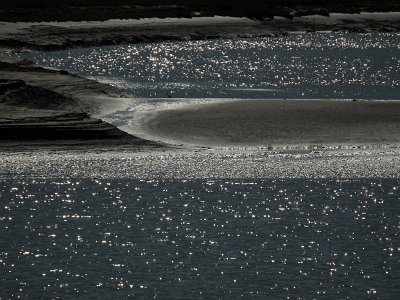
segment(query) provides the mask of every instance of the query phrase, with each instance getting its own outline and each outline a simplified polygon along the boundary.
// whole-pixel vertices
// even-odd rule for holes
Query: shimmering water
[[[59,299],[85,298],[94,299],[152,298],[167,299],[213,298],[305,299],[396,299],[399,291],[400,267],[399,181],[394,179],[342,180],[311,180],[303,179],[281,180],[182,180],[94,179],[70,178],[66,179],[2,180],[0,185],[1,201],[0,213],[1,239],[0,251],[1,279],[0,298]]]
[[[276,151],[254,150],[162,150],[136,153],[127,151],[45,152],[0,153],[0,298],[53,299],[150,299],[233,299],[237,298],[276,299],[396,299],[400,289],[400,181],[400,150],[387,147],[379,149],[332,149],[323,151],[289,150]],[[173,102],[167,97],[187,97],[258,98],[338,98],[399,99],[400,34],[352,34],[330,33],[266,38],[130,45],[81,49],[29,55],[31,59],[45,65],[68,70],[125,88],[143,99],[135,101],[154,109],[154,102]],[[136,107],[113,115],[114,124],[122,124],[136,113]]]
[[[304,152],[286,153],[258,151],[165,152],[141,153],[123,152],[0,153],[0,298],[51,299],[122,299],[126,298],[191,299],[226,299],[237,298],[280,299],[395,299],[399,291],[400,269],[400,186],[399,153],[387,150],[339,150],[321,153]]]
[[[104,81],[129,90],[135,95],[142,98],[188,98],[289,98],[347,99],[351,98],[372,99],[398,99],[400,82],[400,34],[396,33],[385,34],[381,33],[358,34],[340,33],[323,33],[321,34],[300,34],[277,37],[161,43],[89,48],[27,55],[27,57],[40,64],[70,71],[74,73]]]

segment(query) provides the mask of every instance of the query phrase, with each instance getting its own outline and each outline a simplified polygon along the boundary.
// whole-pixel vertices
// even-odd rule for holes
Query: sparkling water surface
[[[399,156],[397,150],[356,150],[362,153],[343,150],[323,152],[274,153],[261,151],[225,151],[132,153],[128,152],[5,153],[0,155],[0,228],[1,232],[0,255],[0,298],[51,299],[123,299],[127,298],[190,299],[233,299],[237,298],[278,299],[396,299],[400,277],[400,245]]]
[[[190,299],[216,298],[302,299],[396,299],[400,274],[399,205],[398,179],[320,180],[295,179],[287,180],[180,180],[96,179],[70,178],[66,179],[2,180],[0,190],[1,196],[0,221],[2,240],[0,247],[1,281],[0,297],[4,298],[117,299],[131,298]]]
[[[321,33],[319,34],[295,34],[277,37],[225,39],[217,40],[140,44],[89,48],[25,55],[41,65],[68,70],[74,73],[109,83],[128,90],[140,98],[259,98],[263,99],[276,98],[286,98],[347,99],[351,98],[372,99],[398,99],[400,88],[400,33],[378,33],[360,34],[338,33]]]
[[[317,151],[254,151],[228,150],[125,152],[85,151],[0,153],[0,298],[51,299],[206,299],[396,299],[400,291],[400,191],[400,156],[397,148],[367,149],[360,148]],[[264,38],[144,44],[80,49],[56,52],[30,54],[25,56],[43,65],[64,69],[127,89],[140,98],[135,100],[151,110],[161,103],[174,102],[174,97],[183,97],[180,101],[193,101],[197,98],[332,98],[399,99],[400,34],[357,34],[327,33]],[[113,124],[122,124],[140,109],[136,107],[113,117]]]

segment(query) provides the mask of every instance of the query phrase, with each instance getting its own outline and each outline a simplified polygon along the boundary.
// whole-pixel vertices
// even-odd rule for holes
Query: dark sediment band
[[[97,119],[90,118],[86,113],[66,113],[53,116],[43,117],[28,117],[21,119],[0,122],[0,140],[25,140],[27,139],[32,140],[49,139],[54,140],[77,139],[91,140],[92,139],[115,139],[130,136],[117,129],[109,124]]]
[[[133,149],[139,147],[161,147],[158,144],[135,137],[97,118],[92,118],[87,111],[96,112],[101,104],[88,98],[95,98],[99,95],[107,100],[118,102],[118,97],[111,96],[122,92],[109,86],[65,73],[56,71],[43,69],[35,66],[4,63],[0,63],[0,107],[0,149],[8,148],[21,149],[21,146],[33,143],[42,146],[48,146],[57,148],[57,144],[64,146],[78,144],[88,146],[96,144],[101,146],[124,145]]]
[[[295,31],[300,32],[333,31],[358,32],[362,33],[371,32],[400,32],[400,15],[395,13],[384,13],[382,14],[366,14],[319,16],[284,18],[257,20],[241,18],[215,22],[210,18],[201,23],[201,18],[193,19],[173,19],[176,21],[163,23],[162,19],[155,21],[150,19],[147,23],[137,23],[133,20],[126,20],[126,22],[98,22],[91,23],[87,22],[83,25],[78,23],[46,23],[26,24],[26,28],[22,25],[16,30],[8,31],[0,28],[0,47],[16,49],[57,50],[80,47],[123,44],[128,43],[171,41],[201,40],[215,38],[254,37],[280,35]]]

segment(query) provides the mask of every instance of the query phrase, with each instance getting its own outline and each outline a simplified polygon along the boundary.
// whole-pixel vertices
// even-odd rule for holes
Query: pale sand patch
[[[234,100],[228,102],[187,106],[177,109],[160,111],[152,113],[141,120],[142,130],[150,138],[170,143],[217,147],[303,147],[370,146],[396,146],[400,144],[400,102],[394,101],[351,101],[329,100]]]
[[[261,22],[244,17],[216,16],[212,17],[172,18],[174,17],[162,18],[122,19],[112,19],[104,21],[81,21],[77,22],[73,21],[61,22],[0,22],[0,33],[5,34],[15,34],[22,30],[36,26],[54,26],[68,28],[91,28],[95,27],[100,28],[126,27],[149,26],[165,26],[178,25],[195,26],[228,25],[232,24],[239,25],[255,25],[260,26]],[[332,13],[328,16],[316,15],[310,15],[293,18],[297,21],[309,21],[325,23],[335,23],[346,20],[359,21],[375,21],[400,20],[400,12],[362,12],[358,14],[338,13]],[[276,20],[288,20],[280,16],[273,18]]]
[[[400,12],[363,12],[359,13],[329,13],[329,16],[317,15],[307,15],[299,17],[295,17],[294,19],[310,20],[328,22],[336,22],[339,20],[348,20],[359,21],[372,20],[376,21],[393,20],[398,20],[400,17]]]
[[[3,46],[8,49],[21,50],[34,49],[44,50],[65,49],[75,47],[85,47],[93,45],[103,45],[145,42],[153,42],[169,40],[191,40],[213,38],[249,37],[264,36],[286,33],[294,33],[336,31],[365,32],[400,32],[400,12],[390,12],[388,13],[333,14],[329,17],[314,15],[288,19],[277,17],[273,19],[253,20],[241,17],[196,17],[189,19],[173,18],[159,19],[155,18],[99,21],[73,22],[44,22],[38,23],[20,22],[14,23],[0,22],[0,38]],[[0,55],[5,51],[0,49]]]
[[[261,23],[244,17],[213,16],[215,17],[203,17],[181,18],[153,18],[131,19],[112,19],[104,21],[83,21],[75,22],[75,21],[59,22],[0,22],[0,33],[17,33],[22,30],[36,26],[54,26],[68,28],[94,28],[92,27],[101,28],[126,27],[149,26],[159,26],[184,25],[191,26],[218,25],[227,25],[231,24],[240,25],[240,24],[255,25]]]

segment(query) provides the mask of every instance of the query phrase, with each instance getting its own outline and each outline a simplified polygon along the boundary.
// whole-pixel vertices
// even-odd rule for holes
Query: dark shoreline
[[[89,116],[101,109],[98,103],[86,99],[82,100],[76,97],[82,89],[89,96],[80,98],[92,98],[98,95],[122,100],[126,95],[118,89],[61,71],[49,70],[24,62],[6,63],[0,61],[0,123],[0,150],[4,151],[17,150],[32,147],[61,150],[66,147],[70,149],[96,149],[100,147],[105,147],[111,150],[115,146],[121,147],[125,146],[133,150],[141,148],[159,148],[164,146],[157,143],[141,139],[131,135],[102,120]],[[51,86],[55,82],[59,82],[59,86]],[[71,90],[72,92],[63,92],[63,90]]]
[[[305,32],[310,33],[324,31],[365,33],[374,32],[400,32],[400,14],[395,12],[384,13],[340,14],[333,14],[329,16],[314,15],[290,19],[284,18],[266,19],[261,21],[247,18],[239,18],[221,17],[222,22],[212,22],[213,18],[204,18],[208,21],[198,22],[202,18],[198,17],[191,18],[160,19],[156,22],[152,19],[139,25],[135,22],[147,20],[110,20],[103,22],[97,22],[15,23],[16,30],[10,32],[1,28],[12,27],[14,23],[0,23],[0,48],[7,49],[11,51],[54,51],[75,48],[136,43],[217,39],[223,38],[279,36],[294,32]]]
[[[104,21],[110,19],[133,19],[157,17],[162,18],[189,18],[195,16],[201,16],[206,17],[218,15],[222,16],[243,17],[259,20],[272,19],[276,17],[283,17],[289,19],[297,17],[318,14],[326,16],[332,13],[386,12],[400,10],[400,3],[392,0],[382,0],[378,2],[374,0],[337,0],[333,1],[327,0],[250,0],[246,1],[232,0],[193,0],[189,1],[185,0],[73,0],[58,1],[56,6],[52,0],[3,0],[0,4],[0,21],[15,22],[50,21]]]

